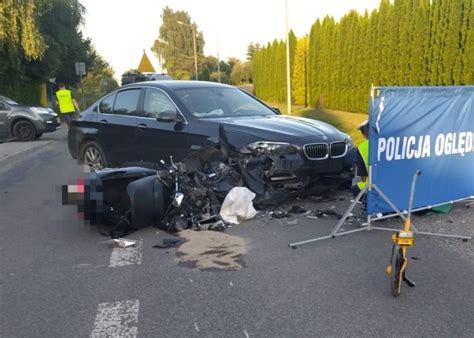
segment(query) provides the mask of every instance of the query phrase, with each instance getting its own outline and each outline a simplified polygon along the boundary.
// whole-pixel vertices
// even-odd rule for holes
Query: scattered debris
[[[218,216],[214,216],[209,219],[199,221],[196,227],[195,226],[195,230],[202,231],[200,230],[220,231],[224,231],[226,227],[226,225],[223,220],[218,219]],[[228,225],[229,229],[232,226]]]
[[[298,214],[302,214],[306,213],[306,210],[300,206],[296,205],[293,205],[288,211],[288,213]]]
[[[330,196],[324,195],[320,195],[318,196],[312,196],[310,197],[312,201],[316,203],[327,202],[331,202],[336,201],[336,198]]]
[[[298,219],[293,219],[295,220],[289,221],[288,220],[287,225],[297,225],[298,223]]]
[[[212,269],[235,270],[242,268],[241,258],[247,251],[245,242],[242,238],[218,232],[201,232],[188,229],[179,233],[179,236],[187,240],[177,248],[178,261],[186,265],[191,263],[193,268],[204,270]]]
[[[306,216],[306,218],[311,219],[317,220],[320,218],[316,216]]]
[[[277,211],[273,211],[269,212],[271,218],[273,219],[277,219],[290,217],[289,213],[285,211],[281,210],[275,210]]]
[[[179,246],[183,241],[182,239],[178,238],[164,238],[161,244],[154,245],[153,248],[170,248]]]
[[[328,209],[324,210],[315,210],[314,212],[316,216],[320,217],[324,217],[333,216],[338,219],[342,218],[342,214],[339,213],[331,209]]]
[[[113,239],[110,241],[115,247],[124,248],[135,246],[138,242],[138,240],[132,240],[121,238],[116,238],[118,239]]]

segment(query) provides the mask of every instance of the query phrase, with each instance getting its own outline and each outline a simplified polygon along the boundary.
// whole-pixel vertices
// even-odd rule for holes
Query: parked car
[[[174,160],[178,161],[193,153],[214,145],[219,145],[228,158],[241,161],[248,170],[244,175],[247,181],[263,179],[275,185],[297,188],[308,184],[312,178],[332,177],[347,182],[353,178],[354,149],[350,136],[323,122],[307,118],[284,116],[252,95],[234,87],[216,83],[196,81],[156,81],[132,84],[116,90],[102,98],[82,113],[80,118],[73,122],[68,134],[69,150],[73,158],[94,168],[119,167],[128,162],[140,162],[157,163],[162,159],[166,161],[172,156]]]
[[[146,74],[138,73],[127,73],[122,76],[122,78],[121,82],[122,86],[129,84],[148,81],[156,81],[169,80],[173,80],[173,78],[167,74],[163,73]]]
[[[31,141],[40,137],[43,133],[52,132],[60,128],[60,121],[57,114],[50,108],[37,107],[20,104],[4,96],[0,96],[0,136],[4,138],[14,138],[20,141]]]

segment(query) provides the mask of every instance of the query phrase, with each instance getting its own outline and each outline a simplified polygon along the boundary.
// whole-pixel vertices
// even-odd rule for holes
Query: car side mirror
[[[271,109],[277,113],[279,115],[281,115],[281,112],[279,108],[277,107],[272,106]]]
[[[0,102],[0,110],[7,111],[5,110],[9,110],[9,106],[2,102]]]
[[[167,111],[161,112],[157,118],[157,121],[162,122],[177,122],[181,120],[181,119],[177,111],[175,109],[174,111],[170,110],[171,111]]]

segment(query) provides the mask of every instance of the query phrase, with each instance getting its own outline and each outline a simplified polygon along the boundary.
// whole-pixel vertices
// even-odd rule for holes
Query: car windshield
[[[18,103],[6,97],[2,96],[1,95],[0,99],[4,101],[6,103],[10,105],[18,105]]]
[[[190,88],[176,89],[175,93],[190,113],[199,118],[213,118],[224,117],[247,116],[257,116],[274,115],[276,113],[255,99],[239,90],[234,88],[222,87],[207,87],[203,88]]]

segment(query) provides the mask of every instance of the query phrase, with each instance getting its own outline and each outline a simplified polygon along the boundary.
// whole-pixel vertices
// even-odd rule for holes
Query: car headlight
[[[350,135],[346,135],[346,139],[345,140],[349,148],[354,146],[353,140],[351,136]]]
[[[30,109],[34,112],[38,114],[45,114],[54,116],[58,116],[57,113],[56,113],[50,109],[48,109],[40,107],[30,107]]]
[[[259,141],[247,144],[247,148],[253,152],[259,153],[272,154],[292,154],[297,153],[295,149],[291,144],[282,142]]]

